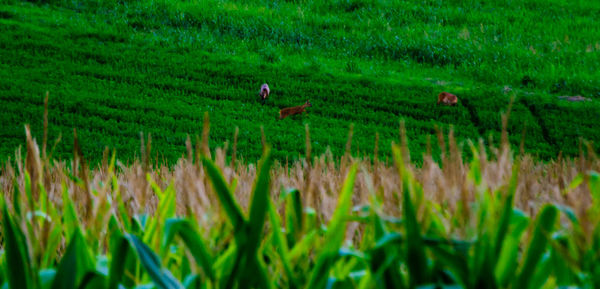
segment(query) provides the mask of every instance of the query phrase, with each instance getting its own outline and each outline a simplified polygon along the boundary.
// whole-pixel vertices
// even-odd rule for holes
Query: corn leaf
[[[111,254],[112,258],[109,270],[108,289],[117,289],[125,274],[128,262],[127,261],[130,249],[130,245],[128,240],[124,236],[117,234],[112,237],[115,240],[111,242]]]
[[[498,285],[503,288],[507,287],[509,282],[513,279],[518,266],[518,259],[520,247],[520,241],[524,232],[529,224],[529,218],[522,212],[517,210],[513,210],[513,216],[511,220],[510,230],[508,235],[504,240],[502,246],[496,265],[494,273]]]
[[[103,275],[97,272],[88,272],[83,278],[83,279],[78,287],[80,289],[102,289],[106,288],[106,277]]]
[[[44,269],[40,270],[39,274],[40,282],[40,288],[43,289],[50,289],[51,287],[56,274],[56,270],[54,268],[50,268],[48,269]]]
[[[415,207],[414,207],[411,195],[413,194],[413,184],[414,180],[410,171],[405,169],[401,151],[397,145],[392,147],[393,152],[396,165],[399,169],[399,173],[402,179],[403,209],[403,214],[407,238],[405,250],[407,266],[410,276],[410,283],[412,288],[427,281],[427,261],[422,239],[419,228],[419,224],[417,220]]]
[[[300,193],[297,189],[291,189],[286,192],[284,196],[286,201],[285,208],[286,224],[286,228],[287,242],[290,247],[295,245],[296,240],[300,239],[300,235],[301,235],[304,229],[303,207],[301,198]]]
[[[215,274],[213,270],[213,259],[206,247],[205,242],[189,220],[179,219],[168,219],[165,224],[165,233],[163,236],[162,247],[165,248],[170,245],[175,236],[179,236],[181,238],[199,266],[201,267],[208,278],[214,281],[215,279]]]
[[[199,275],[195,274],[191,274],[187,276],[186,276],[182,282],[185,289],[205,288],[206,287],[206,283],[204,283],[205,287],[202,287],[203,282]]]
[[[307,232],[299,242],[297,242],[295,246],[289,251],[289,255],[290,261],[294,262],[297,259],[303,254],[310,252],[312,248],[313,250],[313,245],[316,241],[317,236],[317,232],[316,230],[312,230],[308,232]]]
[[[403,236],[397,233],[390,233],[380,232],[384,234],[377,242],[369,254],[368,263],[369,261],[370,270],[373,274],[372,278],[381,282],[384,288],[405,288],[404,281],[398,269],[397,265],[400,260],[400,256],[401,246],[404,241]]]
[[[6,275],[10,288],[38,288],[38,284],[37,280],[38,276],[33,274],[32,262],[29,258],[29,249],[24,235],[20,227],[14,221],[10,215],[7,207],[2,197],[2,208],[3,212],[2,225],[3,229],[4,245],[6,264]]]
[[[531,278],[530,284],[528,288],[543,288],[548,283],[554,267],[556,266],[548,253],[546,253],[541,256],[537,265]],[[555,281],[553,276],[551,282]],[[557,288],[555,285],[550,288]]]
[[[283,234],[281,230],[280,218],[276,211],[274,205],[270,200],[269,211],[269,215],[271,224],[273,232],[272,239],[273,237],[273,245],[276,249],[281,258],[281,261],[284,267],[284,269],[290,281],[291,286],[289,287],[298,288],[298,282],[293,271],[292,266],[290,261],[288,245],[284,240]]]
[[[163,289],[178,288],[184,288],[172,275],[167,269],[162,266],[158,257],[154,252],[135,235],[127,234],[125,236],[129,243],[136,253],[142,265],[156,286]]]
[[[220,203],[228,216],[236,232],[240,232],[244,230],[246,220],[240,208],[234,199],[233,194],[228,188],[224,178],[219,170],[211,160],[203,156],[202,161],[204,168],[210,179],[213,187],[219,199]]]
[[[70,240],[72,237],[76,229],[81,227],[73,202],[69,195],[67,185],[63,182],[62,186],[63,190],[62,194],[64,207],[63,214],[63,229],[65,232],[65,237]]]
[[[454,281],[460,284],[465,288],[470,287],[468,286],[469,278],[469,271],[467,259],[469,257],[454,248],[448,248],[445,246],[430,246],[429,248],[437,260],[438,260],[443,264],[453,273],[452,275],[455,279]]]
[[[349,212],[351,206],[352,196],[358,166],[355,162],[351,167],[349,172],[345,180],[338,200],[338,204],[329,223],[324,241],[324,247],[317,258],[316,264],[312,272],[307,288],[325,288],[329,275],[329,271],[333,263],[338,250],[342,245],[346,229],[345,222],[345,217]]]
[[[57,254],[57,250],[60,245],[62,237],[62,224],[58,221],[55,220],[52,225],[54,226],[50,231],[46,247],[44,250],[42,258],[40,265],[40,268],[47,268],[51,266]]]
[[[87,273],[94,270],[94,263],[90,253],[85,242],[85,239],[78,227],[74,233],[63,256],[57,269],[55,277],[51,289],[71,289],[78,288],[84,277]]]
[[[494,244],[495,250],[495,259],[497,259],[501,251],[503,242],[508,230],[511,221],[511,217],[513,213],[513,201],[516,190],[518,183],[518,177],[520,166],[518,163],[513,165],[513,169],[512,174],[507,192],[504,200],[504,204],[503,209],[501,213],[500,220],[496,234],[496,239]]]
[[[554,205],[545,205],[539,214],[534,229],[533,236],[528,248],[525,261],[521,271],[514,283],[513,288],[529,288],[531,279],[540,260],[547,246],[549,237],[552,232],[558,213],[558,211]],[[538,286],[542,284],[532,284],[532,286]]]
[[[269,209],[270,169],[273,162],[271,150],[267,147],[260,162],[258,173],[252,194],[252,200],[250,206],[249,222],[246,230],[247,238],[243,253],[247,255],[245,259],[248,265],[255,263],[256,267],[246,266],[244,268],[243,278],[250,280],[254,279],[263,283],[256,286],[260,288],[270,288],[271,285],[266,281],[268,278],[265,269],[258,261],[257,251],[261,242],[261,236],[263,231],[266,215]],[[236,235],[240,232],[236,231]]]

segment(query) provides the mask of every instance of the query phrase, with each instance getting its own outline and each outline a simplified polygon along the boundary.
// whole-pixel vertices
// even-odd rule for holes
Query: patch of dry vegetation
[[[106,201],[106,197],[120,195],[131,215],[146,213],[155,214],[157,199],[150,183],[154,183],[164,191],[172,183],[177,194],[177,215],[197,216],[199,222],[211,225],[216,220],[204,217],[216,214],[219,208],[218,201],[202,166],[197,160],[201,154],[211,156],[223,174],[227,182],[235,184],[235,197],[243,208],[247,209],[257,166],[238,161],[228,156],[228,145],[210,152],[206,143],[198,139],[194,149],[188,139],[188,155],[170,167],[152,158],[151,137],[141,139],[141,159],[127,165],[116,160],[117,168],[109,168],[110,152],[106,150],[101,164],[90,169],[75,144],[75,158],[69,162],[43,158],[36,142],[27,129],[27,156],[25,160],[20,158],[21,153],[17,151],[15,159],[6,162],[0,173],[0,189],[8,200],[16,189],[25,192],[25,171],[29,172],[32,180],[40,179],[48,195],[48,199],[60,209],[65,191],[77,205],[79,216],[88,216],[91,222],[94,218],[93,212]],[[477,190],[469,176],[472,166],[477,165],[481,170],[481,179],[491,194],[508,185],[513,170],[518,166],[518,182],[515,199],[515,206],[533,216],[543,203],[562,204],[582,213],[591,205],[589,188],[583,184],[590,170],[600,171],[600,163],[591,146],[577,158],[562,158],[549,162],[541,162],[526,154],[515,154],[504,141],[498,146],[485,147],[481,140],[478,145],[478,163],[465,162],[452,131],[447,137],[437,135],[441,146],[449,148],[442,152],[442,159],[440,163],[434,161],[430,154],[425,153],[422,166],[417,166],[407,161],[406,165],[412,169],[418,182],[422,184],[425,198],[439,205],[443,215],[468,214],[468,203],[474,201]],[[309,146],[305,160],[288,163],[275,162],[271,170],[271,197],[277,201],[281,192],[289,188],[298,189],[301,193],[303,204],[314,209],[324,223],[331,217],[338,199],[338,193],[344,181],[351,163],[358,163],[359,168],[353,198],[353,206],[367,205],[370,196],[375,196],[383,206],[383,214],[398,218],[401,214],[401,199],[398,193],[401,183],[397,168],[387,160],[354,157],[349,154],[352,130],[350,132],[345,155],[336,159],[329,152],[319,156],[311,156]],[[405,161],[410,159],[404,135],[401,140]],[[110,186],[112,174],[116,177],[117,186]],[[202,137],[208,139],[208,122]],[[34,195],[39,190],[32,181]],[[310,144],[307,125],[307,144]]]

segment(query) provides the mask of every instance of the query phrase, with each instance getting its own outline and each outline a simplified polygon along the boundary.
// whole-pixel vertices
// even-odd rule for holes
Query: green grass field
[[[350,124],[354,123],[353,154],[372,154],[376,132],[380,135],[380,155],[390,156],[390,141],[398,139],[399,120],[404,118],[413,160],[420,160],[428,135],[435,135],[435,124],[447,131],[451,124],[458,139],[500,138],[501,112],[506,111],[511,95],[515,96],[509,127],[511,144],[518,147],[524,127],[526,132],[525,150],[547,160],[562,151],[570,156],[578,153],[579,137],[600,143],[600,128],[596,125],[600,110],[600,29],[596,17],[600,12],[600,2],[588,1],[387,1],[365,0],[311,1],[112,1],[2,1],[0,8],[0,118],[0,158],[5,161],[25,139],[23,124],[31,124],[34,135],[41,139],[43,127],[43,96],[49,90],[49,143],[62,134],[55,156],[67,159],[73,151],[72,129],[76,127],[85,156],[98,161],[105,147],[116,148],[119,160],[133,159],[140,147],[140,132],[152,135],[152,150],[171,162],[184,154],[186,136],[200,134],[204,112],[210,112],[210,147],[221,146],[227,140],[232,141],[235,127],[240,129],[236,151],[252,163],[261,155],[261,125],[277,159],[295,159],[304,152],[305,124],[309,124],[313,153],[320,154],[330,145],[333,155],[342,155]],[[307,114],[277,121],[278,109],[303,104],[307,98],[313,103]],[[437,93],[449,90],[460,97],[457,107],[436,107]],[[260,105],[258,91],[263,81],[271,85],[271,95],[265,105]],[[573,104],[557,98],[562,95],[581,95],[593,101]],[[533,81],[524,85],[522,80],[526,75]]]

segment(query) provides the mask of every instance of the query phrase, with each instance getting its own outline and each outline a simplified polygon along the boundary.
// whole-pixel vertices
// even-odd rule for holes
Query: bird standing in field
[[[260,95],[261,99],[261,103],[264,105],[265,102],[267,97],[269,96],[270,92],[270,91],[269,87],[267,83],[264,83],[261,87],[259,95]]]

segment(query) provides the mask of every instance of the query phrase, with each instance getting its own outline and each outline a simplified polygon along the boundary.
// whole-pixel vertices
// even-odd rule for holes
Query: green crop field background
[[[0,287],[13,289],[292,288],[364,289],[387,288],[509,288],[513,289],[600,288],[600,159],[596,153],[600,139],[600,1],[517,0],[459,1],[414,0],[246,1],[192,0],[0,0]],[[301,105],[308,100],[313,104],[304,114],[278,120],[281,108]],[[459,96],[456,106],[436,105],[438,94],[444,90]],[[272,93],[263,105],[259,98],[259,89],[266,81]]]
[[[580,138],[600,142],[600,127],[596,125],[600,112],[600,29],[597,18],[600,13],[600,1],[389,1],[361,0],[313,1],[76,1],[3,1],[0,8],[0,158],[5,161],[25,139],[23,124],[29,123],[35,136],[41,137],[43,129],[43,96],[49,91],[49,143],[61,135],[54,157],[69,158],[73,150],[73,128],[77,128],[84,154],[93,160],[99,160],[105,147],[116,148],[119,160],[132,160],[140,147],[140,132],[152,135],[152,149],[171,163],[185,153],[185,139],[201,133],[204,112],[210,113],[211,148],[233,140],[235,127],[240,127],[236,152],[248,161],[255,162],[261,154],[261,125],[277,159],[296,159],[304,152],[305,124],[310,126],[312,152],[322,154],[329,145],[334,155],[342,155],[350,124],[354,124],[353,154],[372,154],[376,133],[380,133],[380,155],[390,156],[390,141],[399,139],[399,121],[404,118],[412,160],[420,160],[429,135],[436,135],[435,125],[447,132],[452,125],[458,140],[500,138],[502,112],[507,110],[511,95],[515,97],[508,126],[511,144],[518,146],[525,128],[525,150],[546,160],[559,154],[577,155]],[[305,115],[277,120],[279,109],[303,104],[309,98],[312,104]],[[436,106],[438,92],[449,91],[460,97],[457,107]],[[271,86],[271,95],[264,106],[259,101],[258,90],[265,81]],[[582,95],[592,101],[573,103],[557,98],[563,95]],[[434,155],[440,150],[434,143]]]

